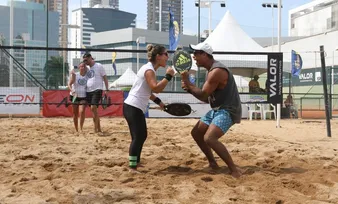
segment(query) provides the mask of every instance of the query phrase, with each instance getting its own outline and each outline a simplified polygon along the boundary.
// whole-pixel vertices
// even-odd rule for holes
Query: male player
[[[97,108],[102,97],[103,83],[104,81],[105,87],[105,92],[107,95],[108,89],[108,82],[107,78],[106,73],[103,67],[100,63],[96,63],[92,57],[93,56],[89,53],[85,53],[83,56],[83,62],[90,67],[87,73],[87,91],[86,95],[87,97],[87,101],[91,108],[91,111],[93,115],[94,128],[94,132],[99,134],[101,135],[103,134],[101,129],[100,122],[100,117],[99,119]]]
[[[208,74],[206,80],[201,90],[189,81],[188,73],[184,73],[181,75],[182,79],[182,88],[203,102],[209,103],[212,109],[204,116],[199,120],[191,132],[192,136],[202,151],[206,156],[210,167],[217,170],[218,166],[211,150],[214,150],[227,165],[230,169],[230,173],[233,177],[237,178],[241,176],[241,171],[234,163],[229,153],[226,148],[218,139],[226,133],[233,124],[240,123],[241,117],[241,103],[234,77],[227,67],[214,59],[212,54],[213,50],[209,44],[205,43],[201,43],[196,45],[190,45],[190,48],[194,50],[194,56],[197,66],[207,68]]]

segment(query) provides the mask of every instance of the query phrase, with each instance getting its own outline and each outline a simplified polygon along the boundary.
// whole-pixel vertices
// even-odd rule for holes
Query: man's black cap
[[[85,53],[83,56],[83,58],[86,58],[91,57],[93,56],[89,53]]]

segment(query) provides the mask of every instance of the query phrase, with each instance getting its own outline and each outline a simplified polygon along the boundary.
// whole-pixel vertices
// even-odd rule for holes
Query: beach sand
[[[220,158],[216,157],[221,169],[213,172],[206,168],[207,161],[189,134],[197,119],[147,119],[148,129],[148,138],[143,148],[141,173],[137,174],[128,172],[128,152],[130,141],[130,134],[124,118],[102,118],[101,121],[105,136],[99,136],[93,133],[92,119],[87,118],[85,122],[84,133],[75,133],[71,118],[0,118],[0,124],[0,200],[0,204],[54,203],[66,204],[131,203],[185,204],[226,203],[263,203],[282,204],[309,203],[313,204],[330,203],[338,203],[338,120],[332,120],[332,138],[328,138],[325,120],[281,120],[281,128],[276,128],[276,121],[253,121],[243,120],[241,124],[234,125],[231,129],[221,140],[232,154],[234,160],[246,173],[238,179],[231,178],[227,167]]]

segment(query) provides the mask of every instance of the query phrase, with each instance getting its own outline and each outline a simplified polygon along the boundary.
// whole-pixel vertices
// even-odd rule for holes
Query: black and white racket
[[[191,55],[187,52],[183,50],[179,50],[175,52],[173,58],[173,65],[176,71],[180,74],[187,71],[187,72],[191,69],[192,65],[192,60]]]
[[[101,100],[101,104],[103,109],[105,109],[111,105],[111,98],[109,97],[105,94],[104,94]]]
[[[189,115],[192,111],[191,106],[189,104],[181,103],[173,103],[165,105],[164,111],[171,115],[176,116],[185,116]],[[151,107],[148,109],[162,109],[159,107]]]

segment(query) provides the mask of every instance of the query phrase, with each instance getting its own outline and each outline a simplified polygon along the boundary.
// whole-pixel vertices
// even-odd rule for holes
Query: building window
[[[291,29],[294,29],[295,28],[295,24],[293,22],[291,25]]]
[[[92,29],[83,29],[84,32],[93,32],[94,31],[93,27]]]
[[[331,21],[331,18],[328,18],[327,21],[327,29],[331,29],[331,23],[332,25]]]

